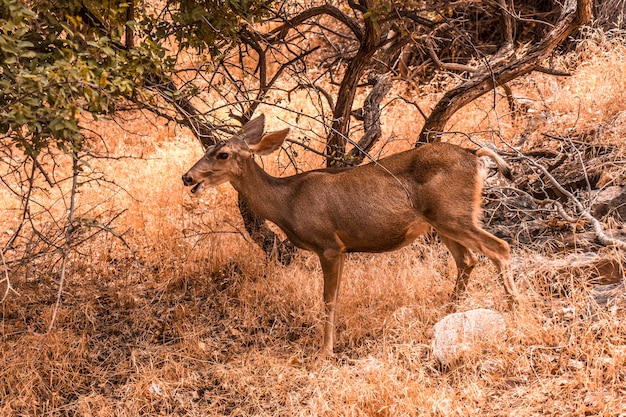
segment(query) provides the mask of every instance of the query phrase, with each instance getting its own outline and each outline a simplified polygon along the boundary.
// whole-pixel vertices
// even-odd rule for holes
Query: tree
[[[591,0],[569,0],[561,6],[559,2],[498,0],[479,2],[353,0],[315,3],[250,0],[211,1],[179,0],[139,8],[134,1],[100,3],[91,1],[37,2],[30,5],[16,0],[0,0],[0,71],[0,130],[4,147],[17,146],[23,150],[31,170],[46,174],[37,162],[42,153],[56,147],[76,161],[76,170],[81,170],[81,157],[89,152],[84,143],[82,123],[89,117],[115,117],[120,113],[141,108],[190,129],[206,147],[230,132],[250,119],[262,103],[289,109],[294,115],[293,123],[317,124],[326,133],[324,138],[307,137],[291,143],[324,156],[329,167],[359,165],[380,136],[380,105],[395,77],[426,83],[439,72],[453,72],[461,78],[458,85],[447,92],[429,116],[420,109],[425,119],[420,139],[424,141],[439,140],[447,122],[454,113],[474,99],[532,70],[553,71],[542,67],[543,61],[568,35],[590,19]],[[276,251],[286,263],[290,258],[291,244],[280,241],[259,217],[242,204],[241,210],[248,233],[268,253]],[[315,113],[290,107],[289,96],[304,91],[310,98]],[[355,98],[361,89],[369,92],[363,109],[355,109]],[[191,68],[181,64],[191,54],[200,64]],[[530,43],[528,50],[515,46]]]
[[[452,6],[447,3],[383,2],[361,0],[335,4],[330,3],[304,8],[283,6],[267,16],[267,21],[274,21],[277,26],[270,30],[248,26],[242,28],[239,40],[214,69],[220,79],[232,81],[222,103],[238,103],[239,109],[235,115],[242,123],[248,120],[270,89],[277,89],[280,81],[289,85],[282,87],[287,95],[299,89],[306,89],[317,101],[318,114],[299,116],[321,121],[327,133],[323,153],[329,167],[359,165],[380,136],[379,104],[388,90],[390,76],[409,76],[409,68],[418,67],[426,73],[425,82],[435,71],[453,71],[466,76],[465,81],[448,92],[425,120],[420,137],[422,141],[439,140],[447,122],[454,113],[477,97],[522,75],[535,70],[552,71],[541,67],[542,61],[572,32],[590,19],[590,0],[570,1],[561,8],[556,2],[549,5],[507,1],[458,3]],[[277,238],[241,204],[247,229],[268,253],[273,248]],[[354,100],[358,90],[372,86],[365,106],[361,111],[354,109]],[[363,120],[363,135],[359,141],[353,140],[358,129],[351,125],[351,117]],[[307,69],[315,62],[320,63],[315,79],[310,79]],[[526,52],[516,51],[514,45],[528,42],[535,44]],[[270,75],[268,62],[271,58],[278,62],[278,69]],[[245,82],[238,84],[239,78],[230,71],[234,66]],[[325,85],[337,85],[334,92],[326,91]],[[482,63],[476,69],[468,64],[473,61]],[[243,57],[254,57],[248,66]]]
[[[41,2],[27,3],[17,0],[0,0],[0,131],[2,162],[10,165],[8,173],[23,173],[17,183],[2,180],[15,194],[22,197],[22,223],[2,249],[13,246],[30,218],[31,192],[36,185],[35,178],[40,173],[51,188],[68,178],[57,179],[43,168],[41,160],[49,157],[55,166],[64,166],[63,158],[70,158],[75,185],[70,200],[74,199],[76,187],[89,178],[84,178],[92,152],[85,140],[85,134],[98,135],[87,128],[89,120],[104,117],[114,118],[136,109],[149,108],[157,109],[159,96],[154,94],[154,80],[173,86],[171,76],[177,72],[177,55],[166,50],[166,39],[177,39],[181,51],[188,47],[200,51],[209,50],[214,54],[234,39],[240,27],[264,12],[257,7],[260,2],[243,2],[194,4],[186,1],[168,3],[163,10],[136,8],[133,1],[101,2],[89,1]],[[45,243],[43,251],[59,252],[68,243],[60,232],[50,233],[56,238],[45,238],[41,230],[33,229],[36,236]],[[185,101],[183,95],[194,93],[181,87],[168,96],[169,100]],[[62,227],[73,232],[82,220],[71,215]],[[106,229],[106,223],[100,223],[100,230]],[[192,32],[183,30],[194,26]]]

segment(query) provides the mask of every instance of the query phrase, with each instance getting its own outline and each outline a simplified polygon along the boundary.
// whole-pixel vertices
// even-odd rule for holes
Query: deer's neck
[[[240,196],[252,210],[256,214],[275,223],[279,223],[280,217],[284,206],[288,201],[290,189],[288,185],[289,178],[277,178],[270,175],[263,170],[252,158],[243,161],[242,166],[242,175],[230,182],[234,188],[239,192]]]

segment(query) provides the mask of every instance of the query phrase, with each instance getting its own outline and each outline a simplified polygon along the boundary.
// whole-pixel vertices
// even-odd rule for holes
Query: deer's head
[[[182,176],[184,186],[193,186],[191,192],[196,195],[208,186],[215,186],[227,182],[242,175],[242,161],[253,154],[262,155],[268,155],[280,147],[289,133],[289,129],[264,134],[264,115],[260,115],[246,124],[239,133],[227,140],[208,147],[203,157],[195,163],[189,171]]]

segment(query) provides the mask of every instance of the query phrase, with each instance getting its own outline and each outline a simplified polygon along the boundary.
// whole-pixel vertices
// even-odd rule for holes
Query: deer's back
[[[337,170],[329,169],[313,171],[299,175],[292,190],[290,209],[287,215],[296,236],[289,236],[295,242],[308,239],[326,244],[331,240],[336,240],[343,251],[386,251],[408,243],[442,219],[461,217],[475,217],[474,208],[481,190],[477,190],[478,158],[471,152],[457,146],[443,143],[436,143],[399,153],[359,167]]]

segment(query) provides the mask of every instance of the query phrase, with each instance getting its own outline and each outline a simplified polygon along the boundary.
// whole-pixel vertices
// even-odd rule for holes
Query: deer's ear
[[[262,136],[262,138],[257,143],[253,145],[249,145],[251,152],[258,155],[267,155],[273,152],[279,148],[282,144],[286,138],[290,130],[289,128],[282,130],[268,133]]]
[[[251,120],[243,126],[242,131],[236,136],[244,141],[249,144],[255,144],[261,140],[263,133],[264,127],[265,117],[262,113],[261,115]]]

